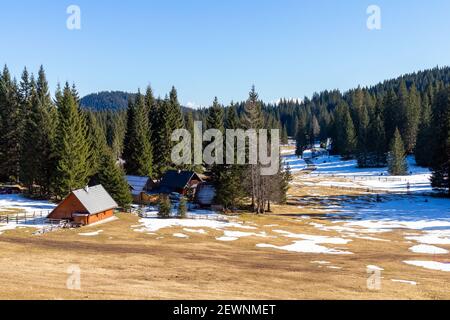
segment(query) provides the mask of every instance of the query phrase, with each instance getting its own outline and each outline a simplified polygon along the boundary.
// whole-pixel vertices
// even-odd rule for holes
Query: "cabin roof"
[[[78,199],[88,212],[90,214],[95,214],[104,211],[117,208],[118,205],[104,188],[102,185],[86,188],[73,191],[73,193],[77,199]]]
[[[127,175],[126,178],[127,182],[131,189],[131,193],[134,195],[138,195],[142,192],[144,192],[150,178],[145,176],[135,176]]]
[[[195,178],[200,181],[203,181],[195,172],[191,171],[182,171],[170,170],[165,173],[162,178],[161,182],[160,187],[173,188],[180,189],[184,189],[193,178]]]

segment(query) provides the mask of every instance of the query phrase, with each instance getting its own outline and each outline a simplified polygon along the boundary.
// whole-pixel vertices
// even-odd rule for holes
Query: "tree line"
[[[271,202],[285,202],[290,175],[289,170],[281,169],[278,175],[270,178],[262,177],[253,166],[230,165],[218,166],[173,166],[171,159],[171,152],[175,142],[171,141],[171,135],[174,129],[186,128],[193,133],[194,121],[204,121],[205,129],[214,128],[222,130],[240,128],[245,123],[246,128],[278,128],[280,124],[264,116],[256,91],[252,91],[240,115],[236,104],[225,107],[215,99],[211,108],[195,111],[181,108],[175,87],[165,98],[155,98],[149,86],[144,93],[139,92],[129,96],[127,110],[103,110],[97,111],[80,107],[80,98],[75,86],[67,83],[62,87],[58,85],[55,95],[51,96],[44,69],[41,67],[36,78],[25,68],[19,81],[15,80],[5,65],[0,77],[0,164],[0,180],[22,184],[27,187],[31,196],[60,199],[72,191],[90,184],[102,184],[105,188],[122,207],[128,206],[132,201],[128,186],[124,178],[125,174],[144,176],[159,179],[168,169],[184,169],[210,173],[217,190],[217,202],[227,208],[237,208],[245,204],[247,198],[251,198],[251,209],[259,213],[269,210]]]

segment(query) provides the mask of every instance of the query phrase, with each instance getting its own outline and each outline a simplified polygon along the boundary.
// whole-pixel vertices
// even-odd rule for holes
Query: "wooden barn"
[[[118,205],[103,187],[102,185],[92,187],[88,187],[71,192],[49,215],[47,219],[62,220],[68,220],[81,225],[88,225],[113,216],[114,212]]]
[[[192,171],[180,171],[170,170],[165,173],[162,178],[159,189],[161,193],[170,193],[175,192],[184,195],[188,195],[189,192],[195,193],[195,189],[199,183],[203,182],[202,178],[196,173]]]
[[[127,175],[126,178],[128,184],[133,198],[133,202],[141,204],[145,203],[149,203],[153,200],[147,193],[151,191],[156,188],[156,184],[150,177],[140,176],[135,176]]]

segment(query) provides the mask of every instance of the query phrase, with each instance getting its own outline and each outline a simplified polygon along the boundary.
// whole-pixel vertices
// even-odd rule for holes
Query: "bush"
[[[158,217],[161,218],[168,218],[170,217],[171,209],[171,205],[170,200],[167,195],[160,195],[159,206]]]
[[[179,218],[183,219],[186,218],[187,212],[187,202],[185,197],[182,197],[179,203],[177,213]]]

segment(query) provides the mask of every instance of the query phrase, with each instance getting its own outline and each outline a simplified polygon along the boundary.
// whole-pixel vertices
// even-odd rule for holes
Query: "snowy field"
[[[418,167],[413,156],[407,158],[409,175],[405,176],[390,176],[386,167],[382,168],[358,168],[356,160],[343,161],[339,156],[324,156],[313,160],[316,170],[310,174],[310,177],[322,178],[322,180],[317,184],[326,187],[336,186],[348,188],[367,188],[374,191],[383,191],[395,193],[414,192],[432,192],[430,180],[431,174],[428,168]],[[304,170],[307,166],[304,160],[293,154],[288,154],[283,157],[284,162],[289,165],[293,173]],[[333,178],[338,178],[347,180],[349,181],[334,181]]]
[[[22,215],[27,214],[27,221],[20,221],[17,223],[13,220],[9,223],[0,223],[0,236],[4,231],[13,230],[17,228],[24,228],[29,227],[39,229],[45,228],[45,219],[40,217],[41,212],[44,217],[55,207],[55,205],[47,201],[30,200],[20,195],[0,195],[0,214],[11,214],[13,218],[15,213]],[[39,218],[32,219],[30,215],[34,214],[39,215]]]
[[[283,161],[287,164],[288,164],[290,168],[293,173],[301,171],[307,167],[306,162],[301,158],[299,158],[295,155],[290,154],[283,157]]]
[[[12,195],[0,195],[0,214],[7,213],[16,213],[16,212],[32,214],[32,213],[47,212],[53,210],[55,207],[55,205],[47,201],[33,200],[28,199],[21,195],[14,194]]]

